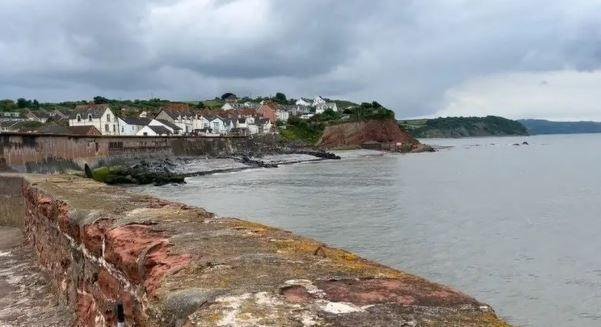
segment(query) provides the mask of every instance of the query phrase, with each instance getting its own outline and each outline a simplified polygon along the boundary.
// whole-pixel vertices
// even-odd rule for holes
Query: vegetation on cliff
[[[528,135],[528,131],[520,122],[496,116],[488,116],[484,117],[452,117],[431,119],[409,120],[404,120],[399,122],[400,126],[406,130],[412,135],[417,138],[452,138],[478,136],[496,136],[519,135]]]
[[[291,117],[285,126],[280,126],[280,133],[283,138],[288,141],[298,141],[309,144],[315,144],[321,137],[326,127],[332,125],[350,122],[355,122],[373,120],[385,120],[394,119],[394,112],[385,108],[375,101],[371,103],[363,103],[360,105],[348,107],[341,112],[335,112],[330,109],[326,110],[322,113],[315,115],[309,119],[305,120],[295,117]]]

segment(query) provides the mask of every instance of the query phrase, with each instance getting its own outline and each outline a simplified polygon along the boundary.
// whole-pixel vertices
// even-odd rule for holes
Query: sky
[[[292,98],[321,96],[359,101],[377,101],[396,112],[398,118],[420,117],[501,115],[510,118],[544,118],[556,120],[601,120],[601,0],[343,0],[110,0],[96,1],[74,0],[0,0],[0,99],[22,97],[44,101],[90,99],[97,95],[120,99],[149,98],[154,97],[186,101],[212,98],[229,91],[241,96],[267,96],[279,91]]]

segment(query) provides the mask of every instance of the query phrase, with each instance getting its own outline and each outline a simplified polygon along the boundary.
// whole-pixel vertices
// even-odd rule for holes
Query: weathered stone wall
[[[25,206],[21,192],[22,177],[16,176],[7,176],[2,177],[0,181],[0,226],[23,227],[24,207]]]
[[[362,259],[349,252],[329,247],[319,242],[294,235],[288,232],[232,218],[219,218],[201,209],[128,192],[81,178],[68,176],[24,175],[22,189],[27,209],[25,215],[25,233],[36,252],[41,267],[47,271],[61,301],[76,309],[78,326],[115,326],[114,306],[117,300],[123,300],[128,326],[459,326],[508,326],[498,319],[490,307],[453,289]]]
[[[199,155],[213,156],[218,155],[225,155],[249,149],[256,149],[260,147],[269,146],[270,142],[259,141],[244,137],[154,137],[118,136],[80,136],[25,134],[14,133],[10,134],[0,134],[0,171],[37,172],[52,172],[83,168],[85,163],[93,167],[97,165],[125,159],[144,157]]]

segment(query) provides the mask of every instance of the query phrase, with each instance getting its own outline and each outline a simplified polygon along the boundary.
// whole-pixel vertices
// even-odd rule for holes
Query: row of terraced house
[[[276,110],[269,105],[262,106],[256,109],[244,108],[233,110],[206,110],[192,109],[186,104],[173,103],[164,107],[152,118],[145,111],[136,117],[117,116],[108,104],[92,104],[78,105],[69,117],[69,126],[93,126],[102,135],[157,136],[198,135],[210,136],[231,135],[247,136],[257,134],[268,134],[276,132],[275,125],[277,118]]]

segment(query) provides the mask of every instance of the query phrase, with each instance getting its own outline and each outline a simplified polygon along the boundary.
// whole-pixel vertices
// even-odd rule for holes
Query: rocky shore
[[[276,168],[283,165],[312,161],[327,160],[337,160],[341,157],[329,152],[312,150],[292,150],[288,149],[277,154],[267,155],[261,153],[254,155],[250,153],[216,158],[183,157],[156,159],[150,159],[137,160],[118,165],[105,166],[92,169],[86,165],[85,171],[86,177],[109,184],[153,184],[157,186],[174,183],[185,183],[185,177],[200,176],[259,168]]]

